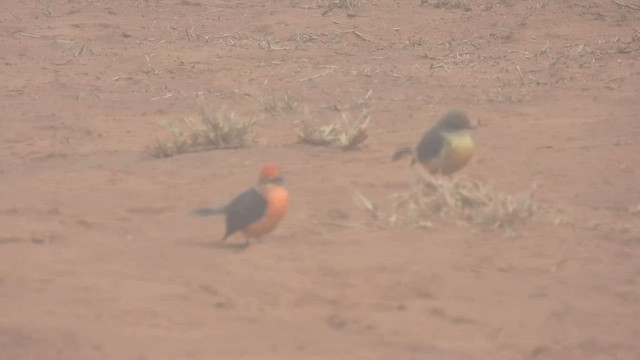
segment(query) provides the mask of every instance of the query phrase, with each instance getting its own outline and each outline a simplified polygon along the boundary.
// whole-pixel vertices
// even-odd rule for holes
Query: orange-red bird
[[[284,186],[284,182],[279,169],[276,165],[268,164],[261,169],[258,185],[240,194],[226,205],[209,208],[196,209],[191,213],[199,216],[226,215],[226,231],[221,241],[225,241],[230,236],[238,231],[244,233],[247,244],[250,238],[258,238],[274,230],[287,212],[289,201],[289,194]]]

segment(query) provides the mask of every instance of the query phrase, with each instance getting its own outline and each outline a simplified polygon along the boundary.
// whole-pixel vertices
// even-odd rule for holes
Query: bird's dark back
[[[440,129],[436,126],[426,132],[421,139],[417,146],[416,151],[416,156],[419,161],[427,161],[434,158],[438,157],[444,145],[444,140],[443,136],[440,132]]]
[[[226,208],[226,232],[224,237],[225,239],[229,236],[255,222],[262,218],[266,212],[268,203],[261,194],[253,188],[239,195],[230,202]]]

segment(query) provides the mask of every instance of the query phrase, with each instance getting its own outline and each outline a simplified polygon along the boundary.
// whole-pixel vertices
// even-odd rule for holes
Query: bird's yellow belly
[[[473,140],[469,132],[464,132],[452,134],[447,134],[444,147],[441,152],[439,157],[430,162],[427,166],[430,172],[435,173],[440,173],[446,175],[456,172],[468,164],[473,156],[475,147]]]

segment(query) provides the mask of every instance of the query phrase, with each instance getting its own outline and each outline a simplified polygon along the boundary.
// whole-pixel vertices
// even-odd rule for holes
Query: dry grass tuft
[[[248,120],[238,118],[232,114],[228,114],[223,111],[217,111],[213,115],[208,111],[203,109],[200,115],[195,117],[188,117],[184,118],[184,125],[182,129],[171,123],[167,123],[166,127],[172,136],[168,141],[157,140],[150,150],[152,156],[159,158],[166,158],[185,153],[217,149],[238,148],[246,146],[252,140],[253,136],[252,130],[255,124],[255,119]]]
[[[297,109],[298,105],[298,100],[294,97],[288,94],[284,94],[282,101],[278,101],[275,96],[271,95],[266,95],[258,98],[259,102],[259,106],[262,111],[268,114],[272,115],[280,111],[287,113],[292,113]]]
[[[297,109],[298,105],[298,100],[294,97],[290,95],[286,94],[285,93],[283,101],[280,107],[285,113],[289,113],[293,112]]]
[[[328,1],[322,0],[320,3],[321,6],[326,8],[322,15],[325,15],[332,10],[337,8],[351,11],[357,8],[362,6],[365,2],[364,0],[336,0]]]
[[[381,211],[379,207],[373,202],[357,190],[353,194],[353,199],[356,204],[365,211],[376,221],[383,220],[385,216],[383,211]]]
[[[301,127],[298,131],[298,139],[300,143],[316,146],[336,147],[346,151],[357,149],[368,137],[367,128],[369,124],[370,118],[365,112],[358,121],[352,122],[345,113],[341,113],[342,121],[337,121],[329,125],[320,127],[315,126],[307,122],[303,122]]]
[[[263,96],[263,97],[258,98],[259,102],[260,109],[266,113],[273,114],[278,111],[278,105],[272,96]]]
[[[359,193],[355,200],[358,205],[366,209],[374,218],[388,221],[390,225],[432,226],[432,220],[439,218],[462,220],[473,224],[510,231],[514,231],[517,227],[527,222],[535,216],[537,207],[533,199],[535,187],[528,193],[516,195],[511,195],[495,192],[486,184],[480,182],[461,179],[453,181],[442,177],[421,176],[416,184],[407,192],[394,195],[389,214],[383,214],[376,205],[372,203]]]
[[[472,10],[470,6],[467,5],[464,1],[460,0],[436,0],[433,4],[428,0],[421,0],[421,5],[429,4],[436,8],[453,9],[460,9],[466,12],[468,12]]]
[[[38,3],[41,5],[42,9],[42,14],[46,16],[47,17],[51,17],[52,15],[52,11],[51,13],[50,7],[47,1],[45,0],[38,0]]]

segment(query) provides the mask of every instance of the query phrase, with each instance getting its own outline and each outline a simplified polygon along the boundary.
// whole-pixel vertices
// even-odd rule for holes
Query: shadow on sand
[[[191,246],[204,247],[204,248],[217,249],[225,251],[239,252],[247,249],[251,246],[251,242],[234,243],[218,241],[211,242],[191,241],[186,244]]]

